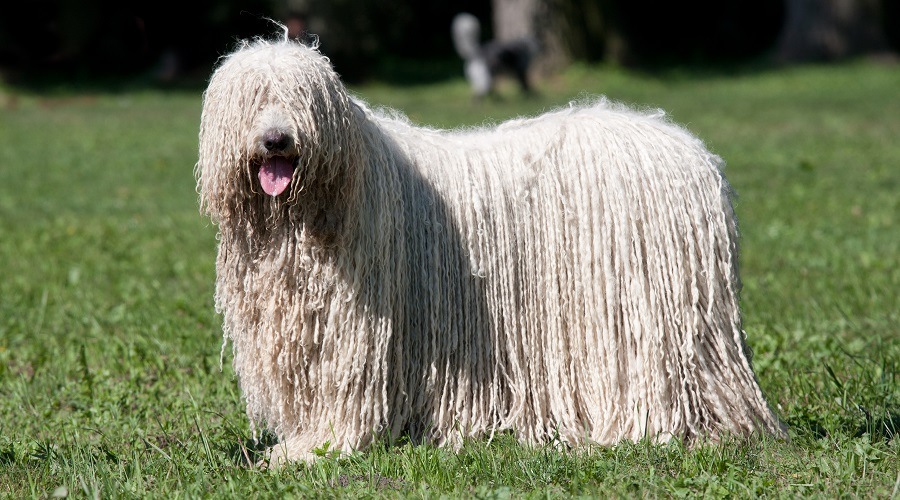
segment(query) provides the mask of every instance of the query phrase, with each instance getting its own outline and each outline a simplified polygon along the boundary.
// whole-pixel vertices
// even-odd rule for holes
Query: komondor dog
[[[375,111],[349,95],[327,59],[315,49],[291,41],[249,41],[221,61],[204,95],[196,173],[203,211],[219,226],[215,307],[223,316],[225,339],[233,344],[234,364],[251,421],[265,425],[281,440],[271,451],[273,460],[309,459],[310,451],[327,443],[344,452],[363,449],[377,439],[458,445],[462,439],[508,431],[525,443],[610,444],[623,440],[696,440],[783,432],[755,380],[740,323],[736,223],[719,158],[707,151],[701,141],[656,113],[639,113],[604,101],[573,106],[530,119],[513,120],[495,127],[452,131],[418,128],[396,114]]]

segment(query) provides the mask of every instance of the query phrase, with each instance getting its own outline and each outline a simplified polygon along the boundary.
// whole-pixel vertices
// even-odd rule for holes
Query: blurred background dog
[[[452,25],[452,36],[455,49],[465,63],[465,75],[472,89],[474,98],[480,99],[493,92],[495,81],[498,75],[507,74],[516,78],[524,94],[531,94],[528,71],[534,56],[539,52],[539,43],[535,37],[528,36],[508,41],[491,40],[482,45],[480,41],[480,23],[476,17],[467,13],[460,13],[454,19]]]

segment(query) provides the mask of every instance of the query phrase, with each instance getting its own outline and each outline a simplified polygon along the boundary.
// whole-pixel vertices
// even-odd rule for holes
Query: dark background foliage
[[[37,0],[10,4],[0,16],[0,70],[5,81],[24,84],[48,77],[86,80],[101,77],[142,76],[154,81],[205,77],[218,56],[229,51],[238,39],[278,32],[270,20],[299,19],[306,29],[318,34],[323,52],[329,55],[344,78],[353,81],[396,71],[396,61],[414,62],[412,72],[439,77],[459,73],[448,29],[454,15],[465,10],[482,19],[482,39],[492,37],[492,2],[487,0],[438,1],[390,0],[305,0],[299,9],[275,0],[122,1],[100,0]],[[535,0],[564,21],[549,27],[557,31],[568,60],[594,61],[613,58],[618,63],[647,67],[675,64],[722,64],[758,59],[771,53],[784,27],[788,0],[694,0],[667,3],[657,0]],[[892,0],[836,0],[841,1],[877,3],[877,18],[891,46],[900,44],[900,10]],[[615,43],[628,49],[616,53]]]

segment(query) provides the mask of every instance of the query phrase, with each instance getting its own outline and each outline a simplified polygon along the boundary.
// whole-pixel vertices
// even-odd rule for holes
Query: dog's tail
[[[459,13],[453,20],[451,29],[453,42],[456,50],[462,59],[467,61],[478,58],[481,52],[480,41],[480,23],[475,16],[467,13]]]

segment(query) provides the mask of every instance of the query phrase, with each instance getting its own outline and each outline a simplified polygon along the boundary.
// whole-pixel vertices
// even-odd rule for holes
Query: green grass
[[[900,490],[900,220],[900,77],[895,67],[861,63],[734,75],[677,73],[642,75],[604,67],[574,67],[561,77],[541,83],[539,97],[523,101],[507,88],[504,100],[472,104],[463,81],[400,88],[375,84],[353,89],[373,103],[398,107],[419,123],[445,127],[496,122],[512,115],[531,114],[597,93],[643,107],[661,107],[700,136],[728,162],[726,173],[739,194],[737,209],[742,228],[745,325],[762,387],[790,428],[791,442],[727,442],[694,449],[643,443],[571,452],[518,446],[511,438],[467,442],[459,453],[425,446],[376,447],[367,453],[268,471],[242,465],[241,455],[252,452],[251,434],[227,355],[220,371],[221,334],[212,303],[216,231],[198,212],[193,177],[200,106],[199,92],[35,93],[0,89],[0,497],[53,496],[322,496],[574,496],[819,496],[898,497]]]

